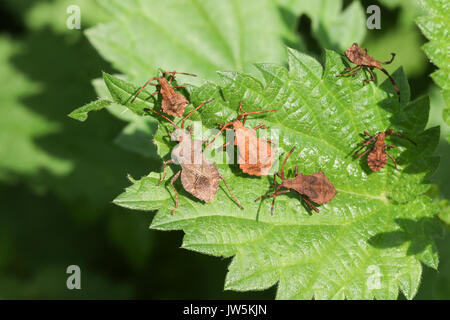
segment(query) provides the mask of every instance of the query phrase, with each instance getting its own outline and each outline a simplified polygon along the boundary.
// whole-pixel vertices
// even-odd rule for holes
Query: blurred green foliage
[[[101,71],[119,72],[103,60],[81,32],[87,28],[108,20],[109,14],[90,0],[44,0],[38,1],[6,0],[1,8],[0,39],[0,206],[0,298],[152,298],[156,299],[179,298],[273,298],[274,290],[250,293],[223,292],[223,287],[228,259],[221,260],[179,249],[183,233],[148,231],[153,214],[131,212],[113,205],[111,201],[129,184],[125,178],[128,173],[137,178],[159,168],[161,164],[148,154],[141,154],[122,148],[137,131],[134,122],[104,113],[93,113],[85,124],[66,117],[73,109],[95,99],[97,94],[90,81],[101,76]],[[436,68],[429,63],[420,48],[426,41],[413,21],[422,12],[408,1],[379,1],[382,11],[382,30],[365,30],[363,46],[369,48],[369,53],[381,59],[389,52],[397,52],[397,59],[391,70],[403,65],[410,80],[412,98],[431,93],[431,110],[429,126],[440,124],[442,137],[450,132],[442,120],[442,97],[428,75]],[[333,29],[335,21],[343,21],[339,8],[331,10],[326,1],[319,3],[334,12],[332,20],[321,14],[323,10],[311,8],[298,8],[295,0],[280,1],[279,13],[288,27],[287,43],[306,52],[319,54],[324,46],[340,50],[339,44],[324,35],[323,30]],[[440,257],[439,273],[426,268],[417,299],[450,299],[450,239],[448,231],[446,237],[438,242]],[[434,177],[437,197],[450,200],[450,145],[442,138],[439,146],[441,165]],[[65,26],[67,3],[80,5],[82,12],[82,30],[68,30]],[[82,268],[82,291],[66,290],[66,267],[73,263]],[[365,8],[373,1],[361,1],[360,7]],[[352,1],[342,1],[346,8],[352,8]]]

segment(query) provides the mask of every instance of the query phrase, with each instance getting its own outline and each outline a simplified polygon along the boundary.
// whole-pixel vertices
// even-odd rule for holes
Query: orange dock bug
[[[273,197],[271,209],[271,214],[273,214],[276,196],[287,193],[293,190],[302,195],[302,198],[310,208],[319,213],[319,210],[311,203],[313,202],[317,204],[325,204],[332,200],[337,193],[337,191],[334,186],[328,178],[320,171],[311,175],[303,175],[302,173],[298,174],[298,166],[295,167],[295,177],[291,179],[286,178],[284,174],[284,167],[288,159],[295,149],[295,147],[293,147],[283,162],[280,173],[276,172],[274,175],[273,184],[274,193],[270,195],[265,195],[261,196],[254,201],[260,200],[266,197]],[[277,187],[276,185],[276,176],[280,177],[283,181]],[[285,188],[288,189],[279,191],[280,188]]]
[[[180,74],[192,76],[197,76],[194,74],[172,71],[170,72],[164,72],[161,77],[154,77],[148,80],[140,89],[133,98],[130,102],[133,102],[146,86],[150,85],[159,87],[160,89],[151,94],[154,95],[161,93],[162,99],[161,107],[163,112],[175,117],[182,117],[184,113],[186,106],[189,102],[182,94],[174,90],[176,88],[185,88],[185,86],[181,85],[174,86],[170,85],[175,78],[175,74]],[[169,79],[165,79],[168,74],[170,74]],[[152,83],[155,79],[158,83]]]
[[[365,83],[375,81],[375,77],[373,71],[374,68],[381,70],[382,72],[386,74],[393,85],[396,92],[398,96],[398,100],[400,103],[400,91],[395,81],[390,75],[382,66],[392,63],[395,57],[395,53],[391,53],[391,60],[384,62],[377,61],[373,57],[368,55],[368,49],[366,48],[363,50],[355,41],[350,48],[345,50],[345,56],[353,63],[357,65],[352,68],[349,67],[344,70],[346,71],[338,76],[348,76],[353,75],[365,68],[370,72],[371,78],[363,81]]]
[[[374,172],[381,170],[387,163],[387,155],[392,160],[395,166],[395,170],[397,167],[396,160],[388,153],[386,149],[391,148],[397,147],[393,145],[385,145],[385,138],[393,134],[394,134],[403,138],[409,141],[416,146],[416,143],[408,138],[402,134],[395,131],[391,129],[389,129],[384,132],[377,132],[374,136],[370,135],[366,130],[362,135],[370,137],[362,142],[362,147],[355,152],[354,156],[360,159],[362,157],[369,152],[368,161],[368,165],[370,169]],[[367,148],[364,152],[358,155],[358,154],[363,148]]]
[[[171,123],[176,130],[170,133],[171,139],[179,142],[172,151],[172,159],[164,162],[163,175],[158,185],[165,179],[167,165],[172,164],[177,164],[181,165],[181,169],[171,178],[170,183],[175,193],[176,201],[175,207],[171,212],[172,215],[178,207],[178,193],[173,183],[181,176],[181,181],[185,190],[198,199],[208,202],[213,200],[218,190],[220,180],[222,180],[231,196],[238,206],[243,208],[228,186],[224,178],[219,172],[215,164],[206,159],[202,150],[203,141],[197,140],[193,140],[192,133],[184,131],[184,123],[193,113],[207,103],[215,99],[213,98],[202,103],[191,112],[182,120],[180,128],[170,119],[158,112],[150,109],[145,109],[146,112],[152,112],[159,115]]]
[[[273,109],[269,110],[246,112],[242,109],[242,102],[240,102],[240,109],[242,113],[234,120],[224,124],[217,123],[221,128],[219,132],[207,146],[213,143],[217,136],[221,134],[228,126],[233,126],[235,133],[234,143],[238,148],[238,160],[239,166],[243,172],[251,175],[260,176],[268,175],[274,161],[274,153],[270,145],[274,142],[269,140],[257,137],[256,130],[262,128],[266,129],[267,127],[263,123],[251,129],[244,127],[248,115],[277,111]],[[229,142],[223,145],[224,148]]]

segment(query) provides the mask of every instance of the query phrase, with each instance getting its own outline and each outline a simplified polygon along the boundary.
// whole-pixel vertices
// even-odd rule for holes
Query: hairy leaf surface
[[[437,85],[442,88],[442,92],[446,106],[443,112],[443,117],[447,124],[450,124],[450,42],[449,38],[450,14],[450,5],[448,1],[444,0],[420,0],[422,7],[428,11],[428,15],[422,16],[417,19],[417,23],[422,32],[430,41],[422,47],[431,61],[440,69],[431,74],[431,76]]]

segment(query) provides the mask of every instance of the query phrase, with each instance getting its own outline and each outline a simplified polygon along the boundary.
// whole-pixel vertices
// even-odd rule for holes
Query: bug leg
[[[393,85],[396,92],[398,96],[398,100],[400,103],[400,90],[397,85],[395,81],[387,71],[383,68],[377,68],[380,70],[387,75],[387,76]]]
[[[392,145],[385,145],[385,148],[396,148],[396,146]]]
[[[308,206],[316,212],[318,213],[319,211],[304,195],[302,198],[308,205]]]
[[[176,204],[174,209],[172,209],[171,214],[173,214],[176,209],[177,211],[178,205],[178,193],[175,187],[174,186],[174,182],[177,180],[181,173],[181,171],[180,169],[172,178],[170,182],[171,185],[175,193],[176,200]]]
[[[298,176],[298,166],[295,166],[295,176]]]
[[[364,51],[367,56],[368,54],[368,49],[366,48],[365,47]]]
[[[236,197],[234,195],[227,184],[225,179],[221,174],[219,177],[224,183],[227,189],[231,196],[238,206],[242,209],[244,209],[244,208],[240,203]]]
[[[185,86],[183,85],[176,85],[178,86],[173,86],[173,88],[185,88]]]
[[[161,185],[159,184],[165,179],[166,173],[166,169],[167,165],[175,163],[174,162],[173,160],[169,160],[163,163],[164,164],[163,171],[163,175],[162,177],[157,184],[157,185]]]
[[[289,193],[291,191],[289,190],[283,190],[281,191],[272,193],[274,194],[265,195],[261,196],[256,199],[255,198],[255,202],[264,198],[269,197],[273,197],[271,209],[271,215],[273,215],[275,202],[276,196],[280,195],[281,194]],[[281,186],[282,185],[279,185],[276,190],[278,190]]]
[[[261,196],[256,199],[255,198],[255,202],[264,198],[276,196],[290,192],[290,190],[283,190],[272,194],[264,195]]]
[[[361,68],[359,67],[361,66],[357,65],[354,67],[349,67],[345,68],[345,70],[343,71],[347,72],[352,71],[358,68]]]
[[[362,154],[356,155],[356,152],[355,155],[353,156],[355,156],[359,159],[364,156],[364,155],[370,151],[372,150],[368,148],[368,149],[363,152]]]
[[[345,76],[349,76],[353,75],[357,73],[361,70],[362,66],[357,66],[356,68],[352,69],[354,71],[350,72],[345,72],[338,75],[340,77]]]
[[[243,109],[242,105],[242,101],[240,101],[240,110],[242,113],[246,113]],[[244,126],[247,119],[247,115],[245,115],[242,121],[242,123]]]
[[[367,68],[367,69],[369,72],[371,76],[371,78],[369,79],[365,79],[363,82],[363,84],[370,82],[374,82],[375,81],[375,77],[373,72],[371,68]]]
[[[276,191],[273,195],[273,198],[271,208],[271,215],[273,215],[275,202],[276,196],[280,195],[281,194],[289,193],[291,191],[289,190],[285,190],[277,192]],[[278,189],[282,186],[280,184],[280,186],[276,188]]]
[[[377,136],[374,136],[372,137],[367,140],[362,142],[362,144],[361,148],[358,149],[354,154],[354,156],[358,156],[357,155],[364,147],[368,147],[366,146],[371,143]],[[364,135],[368,135],[370,136],[367,131],[364,131]],[[368,150],[370,150],[369,148]]]
[[[161,92],[160,91],[159,89],[157,92],[156,90],[153,94],[152,92],[152,95],[155,95]]]
[[[221,152],[225,151],[227,146],[231,143],[230,141],[225,143],[224,143],[221,148],[222,149]],[[216,149],[217,150],[220,148]]]
[[[276,176],[280,174],[277,172],[275,172],[273,178],[272,188],[275,190],[276,188]]]
[[[395,166],[395,169],[397,169],[397,166],[396,161],[386,150],[386,153],[393,162]]]
[[[392,63],[396,55],[395,53],[391,53],[392,56],[390,60],[386,62],[382,62],[380,63],[384,65]]]
[[[275,145],[277,144],[273,142],[273,141],[265,139],[262,140],[264,140],[268,143],[274,145]]]

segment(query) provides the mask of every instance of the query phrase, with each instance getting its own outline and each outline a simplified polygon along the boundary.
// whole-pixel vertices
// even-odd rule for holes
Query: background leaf
[[[422,16],[417,19],[417,23],[424,34],[430,41],[422,47],[427,55],[431,60],[439,69],[432,74],[431,76],[438,86],[439,85],[442,89],[442,94],[447,108],[444,110],[443,115],[444,120],[450,125],[448,108],[450,108],[450,42],[448,38],[450,21],[450,6],[447,0],[421,0],[420,3],[427,12],[428,10],[428,15]]]
[[[193,69],[201,78],[217,79],[216,70],[253,70],[252,63],[264,61],[282,63],[285,59],[283,46],[284,41],[294,40],[294,25],[286,25],[278,11],[276,2],[272,0],[226,1],[215,0],[209,1],[192,1],[180,0],[158,1],[138,1],[134,0],[120,1],[100,1],[101,5],[110,13],[111,22],[88,30],[86,34],[98,51],[116,68],[134,79],[143,81],[155,74],[158,68],[188,72]],[[186,78],[186,81],[197,81],[197,78]]]

